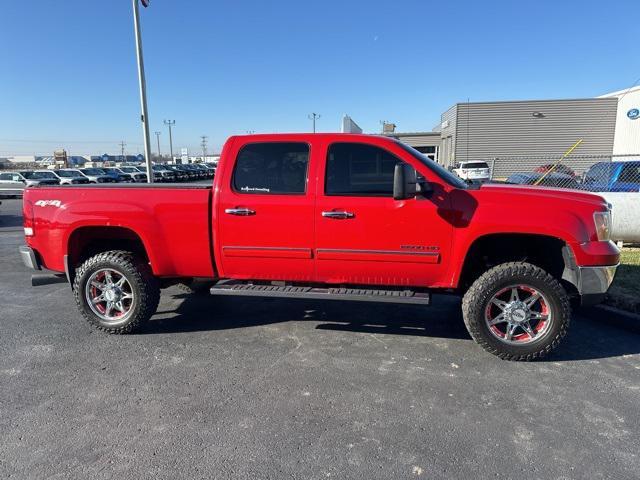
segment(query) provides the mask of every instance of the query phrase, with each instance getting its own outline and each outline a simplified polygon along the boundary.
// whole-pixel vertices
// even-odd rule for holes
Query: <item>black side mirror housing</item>
[[[417,193],[417,174],[414,168],[408,164],[404,163],[395,164],[393,190],[393,198],[396,200],[401,200],[415,198]]]

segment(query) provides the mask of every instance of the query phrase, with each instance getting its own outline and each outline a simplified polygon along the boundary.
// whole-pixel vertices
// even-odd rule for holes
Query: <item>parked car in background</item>
[[[65,169],[59,170],[53,170],[37,171],[43,173],[47,172],[51,173],[57,177],[61,185],[70,185],[89,184],[90,182],[88,178],[76,170],[72,169],[69,170]]]
[[[582,189],[595,192],[640,192],[640,161],[615,161],[613,162],[600,162],[593,165],[585,174],[582,183]]]
[[[538,173],[545,173],[551,171],[551,173],[559,173],[571,176],[572,177],[576,177],[576,173],[569,167],[565,165],[561,164],[547,164],[536,168],[534,171]]]
[[[124,173],[129,174],[133,181],[137,183],[142,183],[147,182],[147,177],[146,173],[140,172],[136,167],[130,166],[122,166],[118,168]]]
[[[133,183],[133,179],[131,175],[126,173],[122,171],[116,167],[102,167],[101,170],[105,172],[105,174],[115,179],[119,183]]]
[[[169,168],[165,165],[161,164],[154,164],[152,167],[154,171],[160,176],[160,181],[167,182],[173,182],[177,181],[177,173]]]
[[[104,170],[97,168],[80,168],[79,171],[90,180],[90,183],[114,183],[118,180],[112,176],[106,174]]]
[[[182,169],[183,168],[189,172],[191,172],[193,176],[192,178],[196,180],[200,180],[206,178],[205,174],[198,168],[193,164],[186,164],[182,165]]]
[[[191,169],[187,168],[187,165],[179,164],[171,166],[180,171],[187,176],[187,181],[192,181],[197,180],[199,176],[197,172],[191,170]]]
[[[162,176],[159,172],[154,169],[152,169],[153,172],[154,182],[160,182],[164,181],[164,180]],[[135,168],[140,172],[145,174],[146,177],[146,167],[140,166],[136,166],[133,168]]]
[[[514,184],[531,185],[566,188],[573,189],[579,189],[580,187],[575,178],[567,174],[551,172],[547,174],[536,172],[532,172],[528,173],[517,173],[513,174],[507,178],[506,183]]]
[[[203,178],[212,178],[213,176],[212,172],[205,166],[203,164],[195,163],[197,164],[192,164],[192,167],[199,171],[202,174]]]
[[[165,167],[176,173],[176,177],[178,181],[186,181],[190,179],[190,177],[189,173],[181,169],[176,165],[165,165]]]
[[[22,196],[24,188],[32,186],[43,185],[59,185],[59,180],[55,178],[51,179],[32,171],[21,171],[19,172],[6,172],[0,174],[0,194],[7,197],[17,197]]]
[[[490,169],[488,163],[481,161],[466,161],[457,163],[453,170],[461,179],[469,181],[485,181],[490,179]]]

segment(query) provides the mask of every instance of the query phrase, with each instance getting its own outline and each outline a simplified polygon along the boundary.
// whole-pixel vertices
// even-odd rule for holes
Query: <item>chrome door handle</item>
[[[246,208],[227,208],[229,209],[225,209],[225,213],[228,214],[240,216],[248,216],[255,215],[256,211]]]
[[[347,219],[354,218],[355,214],[350,212],[344,211],[323,211],[322,214],[323,217],[337,219]]]

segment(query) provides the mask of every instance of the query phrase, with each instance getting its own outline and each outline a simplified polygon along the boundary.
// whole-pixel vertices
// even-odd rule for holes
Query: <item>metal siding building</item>
[[[456,161],[477,160],[488,161],[499,157],[540,156],[559,157],[577,141],[583,139],[582,143],[575,153],[579,155],[611,155],[613,150],[618,98],[591,98],[587,99],[459,103],[443,114],[441,126],[442,148],[441,162],[448,167]]]

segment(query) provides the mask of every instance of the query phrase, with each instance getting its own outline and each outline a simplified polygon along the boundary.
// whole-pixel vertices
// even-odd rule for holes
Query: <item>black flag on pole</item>
[[[150,2],[150,0],[141,0],[141,2],[143,6],[144,8],[145,6],[145,8],[149,6]]]

